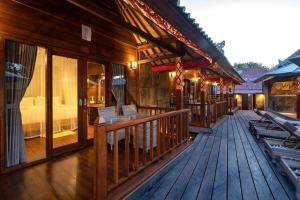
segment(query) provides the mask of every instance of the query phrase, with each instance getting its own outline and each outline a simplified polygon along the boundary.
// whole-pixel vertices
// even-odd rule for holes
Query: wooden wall
[[[90,61],[103,63],[109,67],[111,63],[127,64],[130,60],[136,60],[136,44],[131,32],[121,27],[90,14],[72,5],[65,1],[59,0],[0,0],[0,80],[1,84],[0,91],[0,134],[1,154],[0,161],[3,169],[4,145],[4,128],[5,123],[4,118],[5,114],[4,105],[4,56],[4,41],[8,39],[27,43],[41,46],[47,48],[48,52],[56,54],[75,57],[80,59],[80,66],[82,72],[86,74],[86,62]],[[92,27],[92,41],[88,42],[81,39],[82,24]],[[127,85],[131,95],[136,99],[137,92],[137,82],[130,78]],[[108,9],[118,12],[116,5],[113,0],[100,0],[99,5],[104,6]],[[87,95],[82,93],[86,86],[86,81],[83,77],[79,90],[81,89],[81,95]],[[132,71],[127,74],[132,78],[136,76],[135,72]]]
[[[77,54],[83,55],[87,58],[105,60],[120,63],[126,63],[130,60],[136,57],[136,52],[135,43],[132,34],[128,31],[92,15],[64,1],[59,0],[39,1],[20,0],[16,1],[6,0],[1,0],[0,5],[0,34],[9,38],[16,38],[23,41],[30,42],[44,46],[50,47],[56,50],[62,50]],[[83,24],[92,27],[92,42],[87,42],[81,39],[81,25]]]
[[[169,99],[170,101],[171,83],[170,78],[168,72],[153,72],[152,73],[151,66],[147,65],[143,65],[140,67],[139,76],[139,99],[140,105],[146,106],[150,106],[169,107],[170,104]]]

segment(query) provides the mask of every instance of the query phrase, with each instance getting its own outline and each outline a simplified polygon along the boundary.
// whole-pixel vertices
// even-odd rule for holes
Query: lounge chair
[[[265,147],[267,148],[265,148],[268,153],[272,158],[272,161],[275,162],[275,159],[279,157],[280,156],[286,156],[292,158],[299,158],[300,160],[300,128],[295,126],[289,122],[287,121],[282,120],[282,118],[274,118],[273,121],[283,129],[290,134],[289,135],[289,136],[283,139],[276,139],[266,138],[264,139]]]
[[[291,158],[281,157],[280,160],[280,168],[283,175],[287,176],[294,185],[296,190],[296,199],[299,200],[300,200],[300,159]]]
[[[258,140],[262,137],[284,139],[290,136],[290,133],[283,128],[282,125],[285,122],[289,122],[293,124],[294,125],[300,125],[300,121],[287,120],[280,117],[270,112],[258,110],[254,111],[263,118],[259,119],[261,120],[250,120],[249,123],[249,128],[250,132],[256,136]],[[296,137],[292,136],[289,139],[293,140]]]
[[[116,112],[116,107],[114,106],[110,106],[112,107],[98,108],[98,111],[99,117],[105,118],[103,119],[107,122],[111,122],[118,121],[118,120],[123,117],[118,116]],[[107,142],[110,146],[112,151],[113,148],[114,142],[114,136],[113,132],[109,132],[107,136]],[[119,130],[118,131],[118,141],[125,139],[125,129],[121,129]]]
[[[122,109],[124,116],[127,116],[132,117],[138,115],[138,113],[135,105],[124,105],[123,104]],[[143,149],[143,125],[139,125],[138,128],[138,144],[139,148]],[[150,148],[150,122],[147,122],[146,125],[146,150],[147,152]],[[153,121],[153,147],[156,147],[157,145],[157,121]],[[131,131],[132,135],[134,134],[133,128]]]

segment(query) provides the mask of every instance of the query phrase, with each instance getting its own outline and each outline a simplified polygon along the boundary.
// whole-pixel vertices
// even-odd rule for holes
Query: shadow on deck
[[[127,198],[128,200],[141,199],[208,199],[276,199],[280,200],[289,199],[295,199],[295,192],[293,187],[279,172],[276,166],[271,163],[269,158],[263,150],[263,146],[257,143],[248,130],[248,120],[259,118],[253,111],[238,111],[234,116],[230,116],[214,129],[212,134],[206,134],[198,135],[193,144],[180,156],[170,164],[159,172]]]

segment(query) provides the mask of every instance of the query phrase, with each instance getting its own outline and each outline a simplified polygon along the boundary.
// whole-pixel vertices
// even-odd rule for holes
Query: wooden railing
[[[95,125],[95,141],[94,146],[95,150],[96,164],[94,184],[94,195],[95,199],[106,199],[108,191],[114,188],[144,168],[174,149],[188,140],[188,117],[189,109],[182,109],[184,110],[173,111],[147,117],[120,122],[113,124]],[[109,176],[107,145],[107,136],[113,132],[114,140],[113,153],[112,180]],[[118,131],[125,130],[125,138],[124,151],[122,159],[120,157],[119,150]],[[133,151],[130,153],[130,141],[133,143]],[[142,148],[140,148],[139,138],[142,138]],[[133,139],[131,141],[129,135],[133,135]],[[154,140],[156,134],[156,143]],[[150,134],[149,138],[146,134]],[[148,137],[150,141],[146,141]],[[147,149],[147,145],[149,145],[149,149]],[[120,176],[122,173],[123,177]]]
[[[227,114],[227,110],[228,106],[227,105],[227,101],[219,101],[221,102],[216,102],[216,114],[217,118],[223,117],[222,116]]]
[[[137,106],[138,113],[139,112],[145,112],[149,114],[149,115],[153,115],[160,114],[176,110],[175,108],[169,107],[164,107],[148,106]]]
[[[212,123],[216,122],[218,119],[227,113],[227,101],[216,102],[212,101],[208,101],[204,106],[204,108],[201,108],[203,104],[198,103],[194,103],[184,104],[184,108],[189,109],[190,113],[191,125],[203,127],[210,127]]]

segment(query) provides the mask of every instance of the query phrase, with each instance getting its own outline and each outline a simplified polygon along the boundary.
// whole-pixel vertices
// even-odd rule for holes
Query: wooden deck
[[[257,117],[252,111],[240,111],[233,116],[230,116],[214,129],[213,134],[205,134],[197,136],[193,144],[174,161],[154,176],[127,199],[231,199],[295,199],[294,194],[294,189],[287,181],[287,179],[281,176],[276,167],[270,161],[256,141],[250,134],[247,128],[249,119]],[[61,199],[65,200],[74,199],[89,199],[92,197],[93,185],[94,155],[93,149],[89,148],[73,154],[64,156],[49,162],[45,163],[9,174],[0,176],[0,199],[20,200],[25,199]]]
[[[212,134],[205,134],[197,136],[194,143],[190,148],[174,161],[154,176],[146,183],[126,198],[130,200],[144,199],[190,199],[214,199],[218,200],[225,199],[276,199],[280,200],[289,199],[295,199],[293,186],[284,177],[280,175],[278,168],[270,162],[270,160],[263,150],[262,144],[257,143],[248,130],[248,120],[258,117],[253,111],[239,111],[233,116],[228,116],[226,120],[220,125],[214,129]]]

